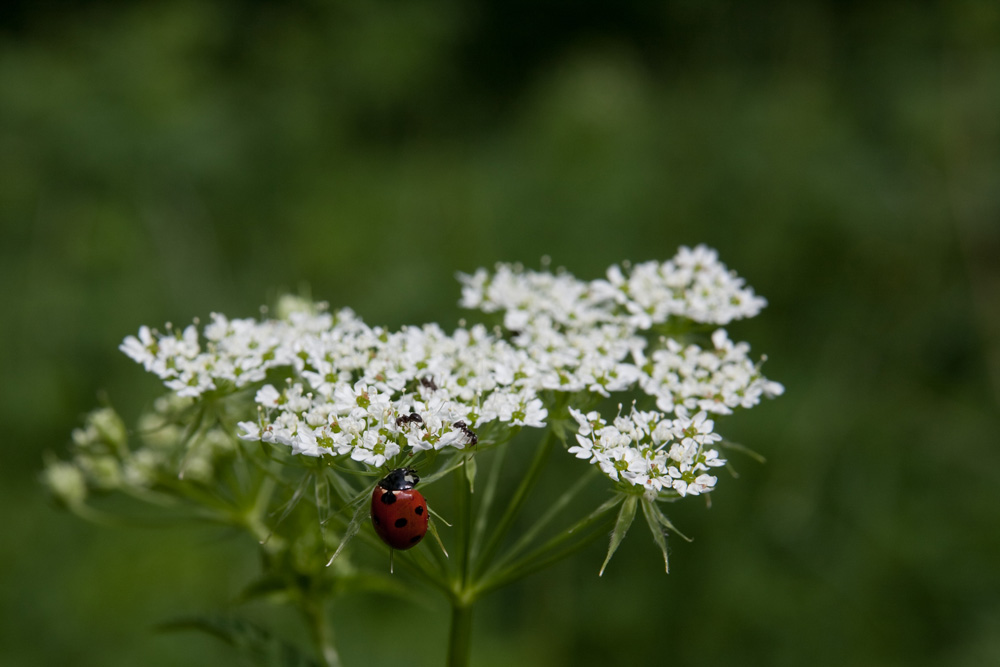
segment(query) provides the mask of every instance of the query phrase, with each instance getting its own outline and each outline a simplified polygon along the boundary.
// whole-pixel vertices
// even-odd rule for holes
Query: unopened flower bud
[[[42,476],[42,480],[57,501],[70,507],[82,504],[87,495],[87,486],[84,476],[77,466],[63,461],[56,461],[46,466]]]

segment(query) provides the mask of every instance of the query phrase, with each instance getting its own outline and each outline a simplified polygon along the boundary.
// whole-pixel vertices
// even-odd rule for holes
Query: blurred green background
[[[484,601],[475,618],[475,665],[735,664],[744,665],[997,665],[1000,654],[1000,4],[985,0],[915,3],[896,1],[461,2],[457,0],[320,2],[84,2],[19,0],[0,8],[0,278],[7,307],[0,326],[0,418],[6,441],[0,460],[0,665],[235,665],[235,654],[207,637],[152,634],[154,624],[177,615],[225,608],[256,568],[252,545],[197,527],[131,531],[92,526],[51,507],[36,479],[46,452],[59,453],[101,390],[131,420],[160,389],[115,347],[141,324],[184,323],[213,311],[248,317],[280,290],[310,289],[313,297],[353,307],[371,324],[458,322],[456,271],[515,260],[537,267],[543,254],[587,280],[620,260],[666,259],[682,244],[708,243],[771,303],[762,316],[729,329],[768,357],[767,375],[786,384],[786,396],[721,422],[722,433],[767,455],[767,465],[737,460],[740,480],[723,479],[710,512],[698,500],[671,507],[671,516],[696,542],[672,542],[672,574],[662,575],[655,545],[638,523],[602,580],[596,577],[603,545]],[[398,601],[357,595],[336,601],[334,623],[346,665],[443,662],[446,608],[440,600]],[[385,621],[399,614],[412,634],[403,646],[386,643]],[[268,618],[292,639],[302,636],[293,619]]]

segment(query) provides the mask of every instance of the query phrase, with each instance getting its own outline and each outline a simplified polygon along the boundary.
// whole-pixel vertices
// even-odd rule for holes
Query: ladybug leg
[[[394,573],[393,572],[393,558],[394,550],[391,546],[389,549],[389,554],[390,574]]]

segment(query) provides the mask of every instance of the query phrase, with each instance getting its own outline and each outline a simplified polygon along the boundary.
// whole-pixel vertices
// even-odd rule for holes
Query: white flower
[[[581,459],[591,459],[594,454],[594,441],[581,433],[577,433],[575,437],[579,444],[572,446],[568,449],[568,452]]]
[[[603,451],[598,459],[598,464],[605,473],[614,480],[623,480],[635,484],[638,477],[644,470],[644,462],[641,456],[634,448],[626,446],[617,446]]]
[[[703,462],[702,460],[702,465],[709,467],[717,467],[727,465],[727,460],[719,458],[719,454],[717,450],[712,449],[705,452]]]
[[[138,337],[130,336],[125,338],[119,349],[135,361],[142,364],[146,371],[154,372],[162,377],[160,372],[154,371],[158,357],[158,346],[150,328],[144,325],[138,330]]]
[[[362,462],[374,467],[380,467],[384,465],[387,459],[394,457],[401,450],[395,442],[384,440],[377,431],[369,430],[364,432],[363,436],[351,453],[351,459]]]
[[[249,441],[260,440],[262,436],[259,424],[249,421],[242,421],[237,423],[237,427],[241,432],[237,434],[240,439]]]
[[[266,384],[255,394],[255,402],[260,405],[266,408],[278,408],[282,401],[282,396],[272,384]]]
[[[678,409],[678,418],[674,420],[673,427],[678,438],[682,438],[685,443],[689,441],[702,445],[721,440],[721,436],[714,432],[714,420],[708,419],[705,411],[697,413],[694,417],[689,419],[683,410]]]
[[[707,474],[701,474],[693,481],[687,484],[679,480],[674,483],[674,488],[679,492],[681,496],[688,495],[697,495],[709,492],[714,488],[717,478]]]

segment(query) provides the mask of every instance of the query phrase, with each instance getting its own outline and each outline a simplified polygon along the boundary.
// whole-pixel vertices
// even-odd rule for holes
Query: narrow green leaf
[[[194,420],[188,425],[182,438],[181,443],[185,448],[185,452],[178,467],[178,479],[184,479],[185,470],[195,448],[191,444],[194,440],[195,435],[200,431],[207,409],[205,404],[200,402]]]
[[[644,498],[642,502],[643,512],[655,542],[660,549],[663,555],[665,563],[665,572],[669,574],[669,566],[667,545],[663,527],[656,513],[658,511],[653,501]]]
[[[608,563],[624,538],[634,519],[638,496],[632,495],[628,495],[624,501],[614,528],[612,532],[608,552],[605,560],[599,572],[599,576],[602,576]]]
[[[449,527],[452,527],[452,523],[448,521],[441,515],[428,505],[427,508],[428,511],[432,517],[436,518]]]
[[[330,480],[331,486],[336,494],[344,501],[350,502],[360,493],[367,492],[364,490],[360,492],[353,487],[344,476],[338,473],[336,469],[331,467],[326,470]]]
[[[325,525],[330,517],[331,509],[329,484],[324,475],[314,475],[314,483],[316,507],[320,523]]]
[[[688,537],[675,527],[672,523],[662,512],[655,502],[650,502],[650,505],[658,521],[666,528],[675,533],[687,542],[693,542],[693,538]]]
[[[444,545],[436,526],[436,523],[433,521],[429,521],[428,525],[428,529],[431,533],[437,542],[439,546],[445,557],[450,557]]]
[[[484,537],[493,503],[495,499],[501,470],[507,453],[511,448],[506,446],[501,447],[491,454],[492,460],[486,480],[485,486],[480,495],[474,523],[470,551],[470,558],[473,562],[477,561],[481,546],[485,543]]]
[[[466,478],[468,482],[470,493],[474,493],[474,484],[477,470],[477,466],[474,455],[470,453],[466,458],[464,466]]]
[[[302,481],[296,489],[291,497],[282,507],[278,508],[281,513],[263,542],[267,541],[273,532],[288,516],[295,508],[303,496],[308,485],[313,475],[310,473],[303,477]]]
[[[340,542],[339,546],[331,557],[327,564],[328,568],[331,565],[347,544],[359,531],[362,523],[367,517],[370,509],[362,502],[358,507],[351,521],[346,528]]]

